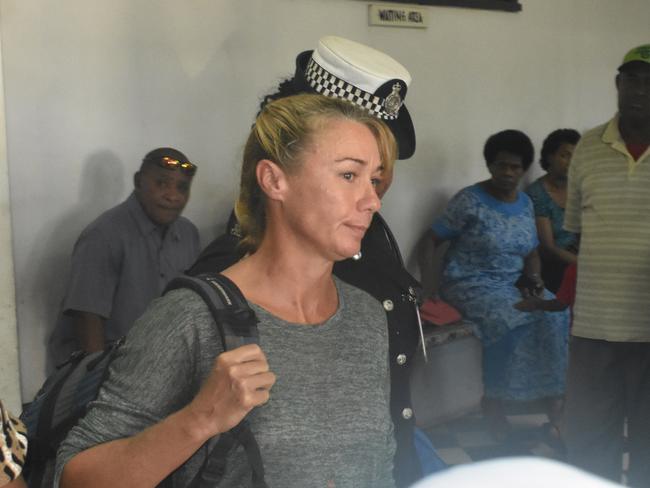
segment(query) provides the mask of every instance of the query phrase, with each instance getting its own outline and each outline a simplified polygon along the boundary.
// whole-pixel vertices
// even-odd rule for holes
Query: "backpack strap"
[[[246,344],[259,343],[259,336],[257,327],[258,319],[239,289],[234,283],[223,275],[211,274],[202,274],[195,277],[183,275],[172,280],[166,288],[165,293],[177,288],[189,288],[199,295],[204,300],[213,316],[221,337],[225,350],[231,350]]]
[[[239,289],[231,280],[220,274],[203,273],[193,277],[183,275],[174,279],[167,285],[165,293],[178,288],[189,288],[200,296],[206,303],[218,328],[225,350],[231,350],[246,344],[259,343],[259,335],[257,327],[258,319]],[[259,446],[245,417],[236,427],[221,435],[192,481],[188,486],[192,488],[200,487],[205,474],[209,471],[209,476],[220,479],[224,474],[227,455],[237,440],[243,446],[252,470],[253,488],[267,488],[264,478],[264,468]]]

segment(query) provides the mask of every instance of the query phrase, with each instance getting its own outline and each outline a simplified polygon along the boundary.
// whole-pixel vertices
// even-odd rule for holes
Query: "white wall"
[[[0,398],[10,411],[19,412],[21,401],[18,367],[18,349],[14,276],[11,233],[10,199],[6,141],[3,80],[0,73],[0,373]]]
[[[80,230],[103,210],[123,200],[131,189],[131,175],[145,152],[158,145],[173,145],[201,165],[186,214],[198,225],[206,244],[224,223],[234,198],[237,162],[260,95],[270,90],[280,78],[293,72],[296,53],[313,47],[320,35],[337,34],[369,44],[394,56],[411,70],[414,80],[406,101],[417,127],[418,151],[411,160],[399,163],[395,184],[385,199],[383,211],[410,262],[419,236],[452,193],[486,175],[480,154],[486,136],[508,126],[528,131],[537,146],[549,131],[564,125],[584,129],[608,118],[615,109],[614,72],[623,53],[630,47],[648,41],[648,0],[522,0],[523,11],[517,14],[430,6],[430,27],[426,30],[367,27],[367,1],[347,0],[0,0],[0,6],[16,283],[23,395],[29,399],[43,380],[45,340],[55,320],[67,272],[70,249]]]

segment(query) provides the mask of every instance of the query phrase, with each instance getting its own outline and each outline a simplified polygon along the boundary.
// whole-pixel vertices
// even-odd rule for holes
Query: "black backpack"
[[[92,353],[76,352],[47,379],[31,403],[26,406],[20,417],[27,427],[28,453],[24,474],[29,488],[51,488],[53,483],[57,449],[69,432],[87,412],[89,403],[95,399],[103,382],[107,378],[109,367],[124,339],[120,339],[102,351]],[[204,274],[195,277],[181,276],[174,279],[168,284],[165,292],[180,288],[190,288],[206,302],[217,325],[225,350],[230,350],[243,345],[258,342],[257,318],[236,285],[222,275]],[[201,486],[203,479],[209,479],[212,483],[224,474],[227,455],[234,444],[238,442],[244,447],[252,470],[253,487],[266,488],[263,465],[259,448],[246,419],[240,423],[228,432],[219,436],[202,466],[189,486],[193,488]],[[173,487],[171,476],[158,485],[162,487]]]

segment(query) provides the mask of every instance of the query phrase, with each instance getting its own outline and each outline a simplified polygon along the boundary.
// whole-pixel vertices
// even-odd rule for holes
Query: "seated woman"
[[[517,188],[521,178],[533,160],[533,147],[528,137],[520,131],[508,130],[490,136],[485,145],[484,155],[491,178],[463,189],[451,199],[444,214],[431,226],[434,247],[444,241],[451,241],[445,255],[442,279],[434,279],[433,292],[458,309],[461,314],[475,325],[475,331],[483,345],[484,412],[494,435],[503,441],[509,427],[503,409],[502,400],[522,400],[547,399],[551,423],[557,424],[560,406],[559,398],[564,394],[567,359],[568,319],[567,313],[521,312],[512,307],[522,299],[522,293],[545,293],[539,274],[538,243],[531,200]],[[519,290],[516,284],[528,282]]]
[[[383,165],[392,166],[396,153],[395,139],[384,123],[346,101],[315,95],[299,95],[272,102],[259,114],[244,149],[240,194],[235,208],[248,255],[222,273],[240,288],[259,319],[259,345],[247,345],[224,353],[217,330],[205,303],[190,290],[176,290],[155,301],[130,332],[92,409],[61,445],[57,469],[63,487],[155,487],[173,472],[174,486],[188,486],[208,452],[203,444],[235,426],[246,416],[259,445],[269,487],[338,486],[394,487],[391,465],[395,447],[389,408],[388,344],[386,316],[380,303],[368,294],[332,276],[333,263],[358,253],[362,238],[380,204],[374,187]],[[250,486],[251,472],[242,448],[227,451],[220,482],[212,480],[210,486],[231,487]]]
[[[540,160],[541,166],[547,173],[535,181],[525,190],[533,202],[537,230],[540,242],[541,275],[547,289],[555,293],[559,288],[566,266],[576,262],[577,244],[577,235],[563,229],[564,211],[567,195],[567,180],[568,168],[576,145],[580,138],[580,134],[574,129],[558,129],[549,134],[543,143]]]

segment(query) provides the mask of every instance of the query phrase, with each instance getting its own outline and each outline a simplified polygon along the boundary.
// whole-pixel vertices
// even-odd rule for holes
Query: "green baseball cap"
[[[645,44],[632,49],[625,55],[625,56],[621,65],[618,69],[620,71],[629,65],[629,63],[643,62],[644,63],[650,64],[650,44]]]

